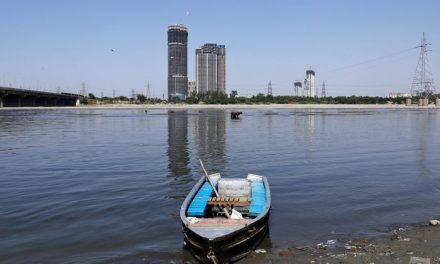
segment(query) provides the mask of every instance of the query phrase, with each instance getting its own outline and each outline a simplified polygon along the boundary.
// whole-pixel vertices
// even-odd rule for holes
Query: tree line
[[[250,97],[238,96],[237,91],[232,91],[229,95],[222,93],[214,93],[210,92],[202,94],[192,93],[186,100],[182,100],[177,97],[172,98],[169,100],[165,100],[158,98],[148,98],[142,94],[138,94],[130,98],[124,96],[112,97],[107,97],[97,98],[91,93],[81,99],[81,103],[86,104],[108,104],[121,103],[144,104],[156,104],[161,103],[182,104],[405,104],[407,97],[401,97],[393,98],[374,96],[344,96],[312,97],[290,96],[277,96],[267,95],[260,93]],[[438,94],[429,96],[429,102],[434,103],[436,98],[440,98],[440,94]],[[413,103],[417,103],[419,97],[411,97]]]

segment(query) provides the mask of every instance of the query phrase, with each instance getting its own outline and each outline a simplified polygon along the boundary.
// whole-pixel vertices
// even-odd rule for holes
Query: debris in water
[[[333,245],[338,241],[334,240],[329,240],[325,243],[328,245]]]
[[[319,249],[326,249],[327,247],[328,246],[323,243],[320,243],[315,246]]]
[[[431,225],[440,225],[440,221],[438,220],[430,220],[429,223]]]
[[[430,258],[415,257],[411,257],[409,263],[410,264],[430,264],[431,262],[430,263]]]

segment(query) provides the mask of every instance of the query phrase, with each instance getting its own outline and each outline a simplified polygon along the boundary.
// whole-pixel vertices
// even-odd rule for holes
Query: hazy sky
[[[262,1],[250,0],[200,1],[60,0],[0,0],[2,19],[0,26],[0,85],[55,91],[59,86],[63,91],[79,92],[82,81],[86,83],[89,92],[111,96],[114,88],[117,95],[130,95],[133,88],[138,93],[145,93],[149,81],[151,94],[156,97],[167,96],[167,26],[176,23],[184,23],[189,29],[188,60],[188,78],[194,79],[195,49],[205,43],[226,44],[227,93],[236,88],[239,95],[251,95],[266,91],[267,83],[272,80],[274,95],[292,95],[294,80],[304,80],[306,70],[312,67],[316,73],[316,81],[318,88],[325,80],[328,95],[386,95],[392,91],[409,91],[418,60],[419,50],[415,48],[420,42],[423,31],[432,45],[429,57],[434,80],[440,83],[440,1],[373,0]]]

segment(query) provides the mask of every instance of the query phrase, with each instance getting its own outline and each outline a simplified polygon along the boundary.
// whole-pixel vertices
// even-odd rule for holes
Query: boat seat
[[[251,184],[252,188],[251,193],[251,202],[249,212],[249,216],[254,217],[258,216],[259,215],[264,211],[266,204],[266,194],[264,184],[262,180],[254,179]]]
[[[190,206],[188,208],[187,212],[187,216],[192,217],[203,217],[207,206],[208,200],[212,195],[213,191],[213,189],[208,181],[205,181],[205,182],[199,190],[191,202]],[[210,175],[210,178],[214,186],[216,186],[218,181],[220,178],[220,174],[218,173],[216,174]]]

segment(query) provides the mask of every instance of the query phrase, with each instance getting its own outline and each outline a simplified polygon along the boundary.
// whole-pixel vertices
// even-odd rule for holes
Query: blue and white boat
[[[184,201],[181,207],[180,214],[186,245],[196,258],[203,263],[228,263],[242,258],[251,252],[262,240],[268,229],[268,222],[271,203],[271,196],[268,182],[265,176],[250,174],[245,178],[224,178],[218,173],[209,176],[212,183],[218,191],[214,190],[208,180],[204,176],[197,182]]]

